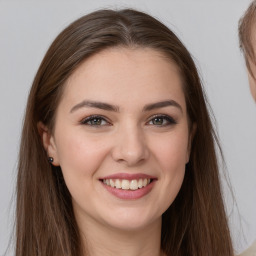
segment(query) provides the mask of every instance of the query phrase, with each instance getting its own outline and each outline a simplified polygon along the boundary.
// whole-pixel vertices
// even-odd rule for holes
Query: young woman
[[[206,101],[195,65],[188,51],[172,31],[151,16],[138,11],[125,9],[119,11],[101,10],[82,17],[67,27],[53,42],[42,62],[34,80],[29,97],[21,142],[17,192],[17,231],[16,256],[39,255],[55,256],[116,255],[178,256],[233,255],[232,246],[222,198],[215,148],[216,138],[207,109]]]

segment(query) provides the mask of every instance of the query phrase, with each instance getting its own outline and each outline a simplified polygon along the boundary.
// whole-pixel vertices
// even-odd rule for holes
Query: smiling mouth
[[[124,179],[103,179],[99,181],[103,182],[106,185],[110,187],[122,190],[137,190],[147,186],[153,181],[153,179],[145,178],[141,178],[139,179],[134,179],[130,180]]]

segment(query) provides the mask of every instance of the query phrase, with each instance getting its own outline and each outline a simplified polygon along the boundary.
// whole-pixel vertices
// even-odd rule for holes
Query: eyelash
[[[89,116],[82,120],[81,123],[81,124],[95,127],[100,126],[112,125],[109,123],[111,122],[108,122],[104,116],[96,115],[91,115],[93,116]],[[93,121],[95,120],[100,120],[101,122],[104,121],[107,123],[103,125],[101,124],[90,124],[88,123]]]
[[[171,117],[167,115],[155,115],[149,118],[151,119],[145,124],[155,125],[153,126],[161,127],[178,124],[177,123],[174,118]],[[87,117],[81,121],[81,124],[96,127],[105,126],[109,126],[112,124],[103,116],[97,115],[93,115]],[[157,120],[155,119],[160,119],[165,123],[161,124],[151,124],[149,123]],[[98,121],[101,123],[99,124],[91,124],[88,122],[92,122],[94,121]],[[106,122],[106,124],[102,124],[102,121]]]
[[[148,124],[154,120],[159,119],[157,120],[162,119],[164,123],[164,119],[165,121],[165,123],[163,124],[155,124],[155,126],[162,127],[173,125],[177,124],[177,123],[174,118],[171,117],[167,115],[165,115],[159,114],[161,115],[155,115],[149,118],[151,119],[146,123]],[[153,123],[152,125],[154,125]]]

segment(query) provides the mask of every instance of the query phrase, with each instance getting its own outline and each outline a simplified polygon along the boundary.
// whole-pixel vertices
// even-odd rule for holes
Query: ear
[[[55,166],[59,166],[59,162],[57,149],[54,137],[53,136],[48,128],[42,122],[38,122],[37,127],[43,146],[47,153],[48,157],[52,157],[53,158],[53,162],[51,164]]]
[[[186,163],[188,163],[190,158],[191,148],[195,133],[196,133],[197,127],[196,123],[193,123],[190,130],[188,141],[187,155],[186,159]]]

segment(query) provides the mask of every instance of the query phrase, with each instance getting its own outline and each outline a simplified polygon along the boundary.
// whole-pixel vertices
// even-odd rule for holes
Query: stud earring
[[[48,161],[49,163],[53,163],[54,160],[53,157],[48,157]]]

